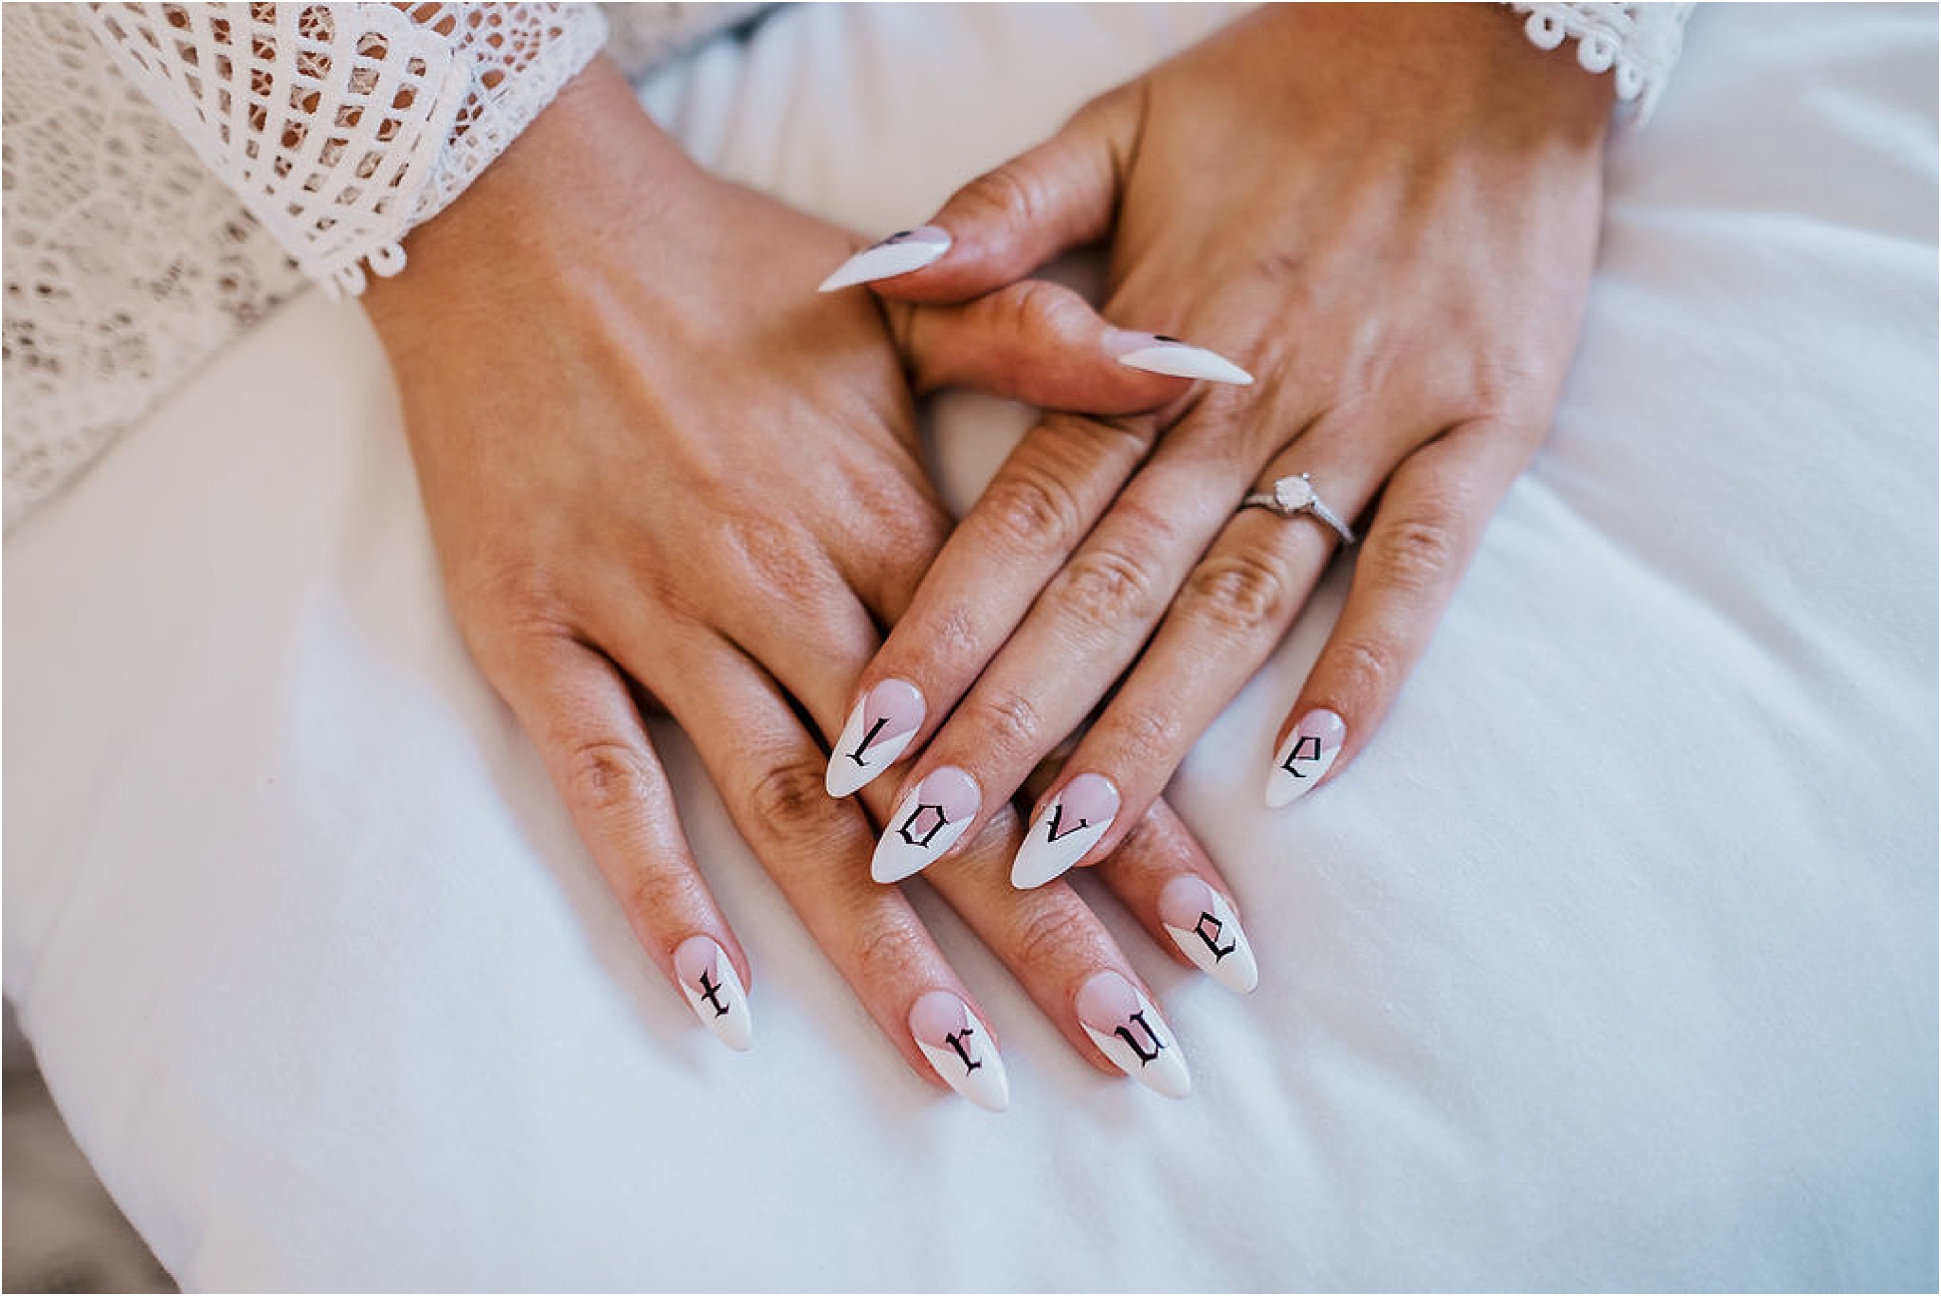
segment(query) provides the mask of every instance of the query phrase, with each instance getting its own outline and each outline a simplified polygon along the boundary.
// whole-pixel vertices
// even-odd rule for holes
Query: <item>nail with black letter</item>
[[[878,682],[852,711],[831,753],[825,784],[828,795],[838,798],[848,796],[870,783],[899,757],[915,736],[926,714],[923,694],[909,682],[893,678]]]
[[[1245,933],[1226,899],[1199,877],[1186,875],[1173,879],[1161,892],[1158,908],[1162,924],[1179,949],[1200,968],[1224,986],[1241,994],[1250,992],[1259,984],[1257,963]]]
[[[887,825],[872,858],[872,876],[878,883],[896,883],[920,871],[940,857],[965,831],[981,806],[981,793],[976,782],[964,769],[946,765],[930,772],[904,799]]]
[[[1305,795],[1324,777],[1339,755],[1346,737],[1346,726],[1341,717],[1331,710],[1314,709],[1303,716],[1281,746],[1265,786],[1265,801],[1268,808],[1280,808]]]
[[[1121,974],[1108,970],[1094,974],[1078,991],[1076,1006],[1080,1022],[1090,1039],[1118,1068],[1150,1089],[1170,1098],[1183,1098],[1191,1091],[1191,1077],[1179,1046],[1157,1009]]]
[[[833,272],[819,285],[818,292],[826,293],[911,272],[933,263],[948,251],[952,243],[951,236],[938,226],[922,226],[915,229],[900,231],[853,255]]]
[[[938,989],[919,997],[909,1015],[909,1030],[931,1067],[958,1093],[985,1110],[1002,1111],[1008,1106],[1008,1082],[1004,1065],[987,1028],[956,994]]]
[[[735,967],[723,949],[711,937],[696,935],[683,942],[674,952],[674,963],[682,991],[700,1021],[726,1045],[738,1051],[745,1051],[752,1045],[752,1021],[745,991]]]
[[[1085,773],[1071,779],[1033,823],[1013,862],[1011,885],[1020,890],[1039,887],[1065,873],[1099,842],[1112,823],[1120,806],[1120,794],[1110,779],[1095,773]]]

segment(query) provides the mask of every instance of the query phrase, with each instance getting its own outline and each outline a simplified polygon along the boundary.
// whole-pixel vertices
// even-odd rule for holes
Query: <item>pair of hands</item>
[[[861,864],[882,826],[890,874],[955,856],[932,881],[1087,1059],[1178,1095],[1189,1083],[1178,1042],[1110,933],[1066,885],[1011,886],[1026,831],[1010,802],[1033,769],[1126,677],[1036,811],[1022,882],[1088,862],[1161,944],[1244,990],[1254,975],[1227,886],[1158,794],[1186,748],[1279,641],[1334,546],[1312,520],[1233,510],[1251,487],[1304,470],[1345,515],[1380,496],[1348,609],[1296,707],[1279,767],[1314,780],[1365,742],[1425,639],[1491,509],[1542,437],[1574,336],[1595,241],[1608,90],[1569,64],[1529,49],[1505,14],[1469,9],[1360,13],[1284,6],[1259,14],[1089,106],[1051,142],[962,190],[934,220],[952,242],[933,264],[862,291],[815,296],[807,289],[855,245],[838,230],[700,172],[646,119],[615,72],[597,63],[450,209],[412,235],[410,269],[365,298],[397,372],[424,496],[460,626],[482,668],[522,719],[643,946],[718,1035],[746,1045],[748,962],[691,857],[640,715],[664,707],[692,738],[740,831],[911,1068],[998,1107],[1006,1089],[991,1027],[898,890],[874,884]],[[912,391],[971,384],[1061,411],[1027,437],[954,536],[918,461]],[[1106,324],[1070,292],[1023,278],[1065,246],[1111,236],[1110,321],[1190,338],[1259,375],[1252,387],[1197,384],[1119,363],[1152,341]],[[905,751],[920,752],[898,791],[886,779],[834,800]],[[1310,735],[1312,713],[1346,725]]]

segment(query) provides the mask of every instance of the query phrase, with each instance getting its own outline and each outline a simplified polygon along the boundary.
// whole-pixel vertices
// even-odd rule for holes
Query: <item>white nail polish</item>
[[[738,1051],[745,1051],[752,1045],[752,1020],[744,988],[732,961],[715,941],[703,934],[687,938],[675,951],[674,962],[682,991],[699,1020],[725,1044]]]
[[[1116,785],[1100,774],[1084,773],[1071,780],[1032,825],[1015,857],[1011,875],[1012,886],[1021,890],[1039,887],[1068,871],[1100,841],[1113,822],[1121,801]]]
[[[958,1093],[985,1110],[1002,1111],[1008,1106],[1008,1082],[1004,1065],[986,1027],[954,993],[938,990],[920,996],[909,1015],[909,1028],[921,1051],[939,1076]]]
[[[981,806],[981,793],[968,772],[947,765],[930,772],[904,800],[887,825],[872,858],[872,877],[879,883],[896,883],[917,873],[939,858],[965,831]]]
[[[1245,933],[1225,898],[1199,877],[1186,875],[1173,879],[1162,891],[1158,906],[1161,923],[1180,950],[1200,968],[1224,986],[1241,994],[1251,992],[1259,984],[1257,963]]]
[[[831,753],[825,784],[829,796],[841,798],[860,790],[896,761],[914,738],[924,718],[925,706],[922,694],[915,686],[899,679],[886,679],[875,685],[851,713]]]
[[[1155,1007],[1126,978],[1114,971],[1101,971],[1090,978],[1079,990],[1076,1007],[1079,1019],[1088,1036],[1115,1065],[1147,1087],[1167,1097],[1184,1098],[1191,1090],[1191,1077],[1177,1042]]]
[[[1190,345],[1163,335],[1126,335],[1129,341],[1111,345],[1128,347],[1116,356],[1118,363],[1136,369],[1162,375],[1237,385],[1251,385],[1254,380],[1251,374],[1213,351]]]
[[[820,284],[818,291],[825,293],[910,272],[935,262],[949,250],[952,242],[950,235],[939,227],[925,226],[896,233],[854,255],[841,265]]]
[[[1324,777],[1339,755],[1346,736],[1345,722],[1331,710],[1317,709],[1304,715],[1279,749],[1265,786],[1265,804],[1271,809],[1282,807],[1307,794]]]

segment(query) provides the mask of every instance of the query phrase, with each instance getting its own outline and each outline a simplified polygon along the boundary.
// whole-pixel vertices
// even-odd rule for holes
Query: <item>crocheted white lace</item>
[[[1648,117],[1669,77],[1681,50],[1684,30],[1694,4],[1663,1],[1655,3],[1511,3],[1511,9],[1527,15],[1525,35],[1541,49],[1557,49],[1567,38],[1577,41],[1576,54],[1580,66],[1593,73],[1613,72],[1618,101],[1635,107],[1638,121]]]
[[[5,49],[4,106],[4,513],[9,530],[200,364],[311,278],[334,296],[361,292],[367,273],[397,273],[405,233],[449,204],[597,52],[609,26],[593,6],[565,4],[151,4],[3,6],[0,14]],[[1530,39],[1547,49],[1576,38],[1580,64],[1594,71],[1615,70],[1619,99],[1649,108],[1676,59],[1688,4],[1519,4]],[[760,6],[657,4],[610,6],[615,52],[629,75]]]

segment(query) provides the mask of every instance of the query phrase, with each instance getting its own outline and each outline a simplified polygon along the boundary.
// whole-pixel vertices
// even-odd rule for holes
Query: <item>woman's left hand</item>
[[[1577,334],[1597,242],[1610,82],[1527,44],[1513,16],[1495,6],[1271,6],[1083,109],[1056,137],[960,190],[919,237],[952,241],[932,264],[874,284],[881,296],[913,302],[960,302],[1023,276],[1067,247],[1110,236],[1109,320],[1210,346],[1259,376],[1253,385],[1200,386],[1155,415],[1108,420],[1052,414],[1022,442],[952,538],[859,685],[860,696],[891,678],[912,682],[929,701],[906,791],[948,765],[968,772],[996,807],[1132,668],[1039,805],[1012,880],[1028,887],[1106,855],[1158,794],[1187,750],[1282,639],[1339,543],[1322,517],[1240,507],[1243,498],[1305,473],[1318,497],[1350,525],[1370,510],[1351,595],[1263,770],[1269,806],[1286,804],[1346,765],[1373,733],[1426,644],[1493,510],[1545,435]]]

